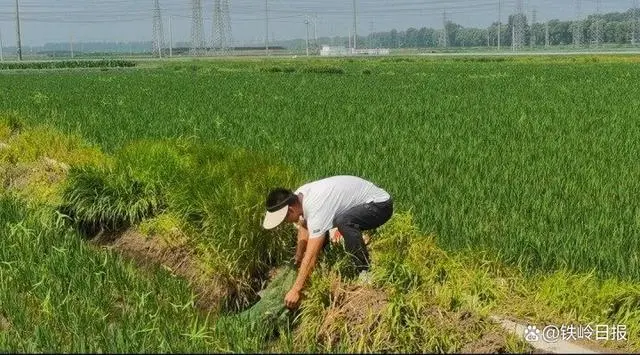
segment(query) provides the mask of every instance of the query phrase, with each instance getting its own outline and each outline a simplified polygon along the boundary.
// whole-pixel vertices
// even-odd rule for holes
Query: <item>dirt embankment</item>
[[[0,314],[0,331],[6,331],[10,329],[11,329],[12,326],[8,319],[1,313]]]
[[[182,278],[188,281],[197,296],[196,306],[204,311],[219,311],[225,299],[232,296],[232,289],[225,281],[209,274],[198,262],[195,253],[186,246],[182,245],[178,246],[171,245],[159,236],[150,237],[130,229],[120,233],[101,234],[90,240],[91,244],[116,251],[127,258],[131,259],[140,267],[148,269],[156,267],[161,267],[169,271],[174,275]]]

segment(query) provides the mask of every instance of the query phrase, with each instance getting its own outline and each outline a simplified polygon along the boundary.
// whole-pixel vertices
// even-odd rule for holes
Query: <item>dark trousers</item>
[[[393,200],[390,198],[389,200],[377,203],[368,203],[356,206],[336,216],[333,221],[334,227],[337,227],[343,238],[346,251],[352,255],[358,273],[369,268],[369,255],[366,246],[362,237],[362,231],[375,229],[387,222],[391,217],[393,213]]]

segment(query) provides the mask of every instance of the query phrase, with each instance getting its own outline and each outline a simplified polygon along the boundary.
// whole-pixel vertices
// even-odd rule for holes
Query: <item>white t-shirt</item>
[[[358,177],[352,176],[335,176],[308,183],[298,188],[295,192],[295,194],[303,193],[303,214],[306,221],[310,238],[315,238],[322,237],[326,231],[330,230],[333,226],[333,220],[335,216],[355,206],[371,202],[382,202],[387,200],[391,197],[387,192],[368,181]]]

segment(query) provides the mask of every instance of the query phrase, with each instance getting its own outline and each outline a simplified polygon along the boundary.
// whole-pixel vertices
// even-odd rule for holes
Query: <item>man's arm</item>
[[[295,257],[295,262],[296,266],[300,266],[306,249],[309,236],[308,230],[301,224],[295,224],[298,231],[297,238],[297,245]]]
[[[285,304],[288,308],[292,309],[297,307],[300,299],[300,293],[304,287],[308,277],[315,266],[318,257],[324,245],[324,237],[317,237],[315,238],[310,238],[307,243],[307,247],[294,285],[285,297]]]

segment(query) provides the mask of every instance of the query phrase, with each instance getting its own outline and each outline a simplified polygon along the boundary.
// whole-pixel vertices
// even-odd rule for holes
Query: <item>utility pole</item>
[[[1,29],[0,30],[0,61],[4,61],[3,50],[3,43]]]
[[[70,38],[70,50],[72,60],[74,58],[73,43],[73,35],[71,35]]]
[[[265,47],[266,55],[269,56],[269,25],[268,6],[268,0],[265,0],[265,17],[266,21],[265,40]]]
[[[315,13],[314,16],[313,24],[314,26],[314,45],[315,51],[319,50],[318,44],[317,31],[317,13]]]
[[[305,19],[306,29],[306,55],[309,56],[309,22],[308,15]]]
[[[353,46],[354,52],[357,48],[357,19],[356,4],[356,0],[353,0],[353,36],[354,34]]]
[[[23,58],[22,53],[21,31],[20,21],[19,6],[19,0],[16,0],[16,9],[17,37],[18,53],[19,59],[21,62]]]

